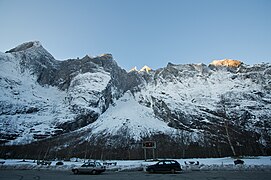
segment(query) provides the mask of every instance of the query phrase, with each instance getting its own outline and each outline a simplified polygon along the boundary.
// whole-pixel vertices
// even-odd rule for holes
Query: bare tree
[[[226,133],[227,140],[230,146],[232,152],[234,156],[236,156],[236,152],[232,142],[231,137],[229,131],[229,120],[226,109],[226,100],[224,96],[222,94],[220,97],[221,99],[219,103],[221,110],[221,117],[223,121],[223,125],[225,129]]]

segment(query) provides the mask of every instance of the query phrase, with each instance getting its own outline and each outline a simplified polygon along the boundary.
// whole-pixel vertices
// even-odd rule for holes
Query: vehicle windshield
[[[100,162],[96,162],[96,166],[102,166]]]
[[[165,162],[161,161],[155,164],[159,165],[163,165],[164,163]]]

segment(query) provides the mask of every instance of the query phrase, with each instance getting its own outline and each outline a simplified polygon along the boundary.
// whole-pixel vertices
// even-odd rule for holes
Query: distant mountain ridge
[[[209,65],[201,64],[190,64],[178,65],[169,63],[166,67],[154,70],[145,65],[140,71],[135,70],[127,72],[119,67],[111,54],[105,54],[95,57],[86,56],[81,59],[71,59],[63,61],[57,60],[37,41],[22,44],[4,53],[0,53],[0,90],[0,143],[5,146],[21,144],[29,146],[35,142],[40,143],[59,141],[53,148],[63,152],[71,147],[80,149],[83,144],[87,142],[98,149],[102,147],[124,149],[138,149],[142,147],[133,144],[137,144],[143,140],[154,140],[160,143],[160,147],[168,143],[176,152],[174,156],[187,153],[188,149],[194,147],[198,149],[192,156],[202,149],[207,150],[200,152],[206,156],[213,154],[217,156],[236,154],[269,154],[271,147],[271,64],[245,65],[242,61],[227,59],[213,62]],[[160,150],[160,154],[173,153]]]

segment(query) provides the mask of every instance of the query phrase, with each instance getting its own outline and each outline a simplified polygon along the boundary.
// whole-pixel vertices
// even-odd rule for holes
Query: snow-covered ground
[[[191,171],[195,170],[200,171],[223,170],[245,170],[243,171],[252,170],[266,170],[271,171],[271,156],[262,156],[258,157],[248,157],[242,158],[245,164],[241,165],[234,165],[234,159],[230,157],[218,158],[208,158],[186,159],[175,159],[181,164],[183,171]],[[23,160],[19,159],[0,159],[0,169],[37,169],[60,170],[70,170],[76,166],[81,166],[84,162],[84,160],[76,158],[73,158],[69,161],[61,161],[65,164],[56,166],[57,161],[52,161],[50,166],[48,165],[37,165],[37,161],[27,159]],[[97,160],[107,166],[107,170],[116,171],[132,171],[145,170],[146,166],[157,163],[155,161],[133,160],[115,160],[101,161]],[[200,165],[191,165],[191,161],[195,163],[198,161]]]
[[[116,100],[115,104],[110,106],[106,112],[102,114],[98,120],[84,128],[83,127],[84,132],[87,128],[91,128],[93,133],[97,134],[101,134],[105,130],[112,134],[117,134],[123,130],[128,130],[130,136],[136,140],[140,140],[142,136],[143,137],[154,132],[160,132],[167,133],[175,131],[174,129],[169,127],[166,122],[157,119],[154,115],[152,109],[145,106],[139,104],[134,98],[131,92],[127,91],[119,100]]]

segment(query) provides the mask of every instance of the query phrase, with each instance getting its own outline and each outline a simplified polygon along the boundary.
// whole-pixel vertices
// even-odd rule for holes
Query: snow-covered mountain
[[[215,61],[209,65],[201,64],[193,64],[177,65],[170,63],[165,67],[154,71],[145,65],[140,71],[135,70],[128,72],[120,68],[114,60],[111,54],[106,54],[96,57],[85,56],[81,59],[71,59],[64,61],[58,61],[37,42],[29,42],[18,46],[4,53],[0,53],[0,133],[1,143],[5,145],[28,144],[36,141],[41,142],[50,139],[68,137],[59,149],[75,143],[89,142],[98,137],[106,138],[105,145],[116,146],[124,143],[116,139],[120,137],[126,139],[130,142],[139,142],[144,139],[160,140],[154,138],[160,135],[165,135],[178,141],[183,150],[193,145],[205,147],[212,147],[218,154],[223,152],[224,145],[228,145],[239,153],[270,153],[271,138],[271,64],[260,64],[249,66],[237,60],[229,60]]]

